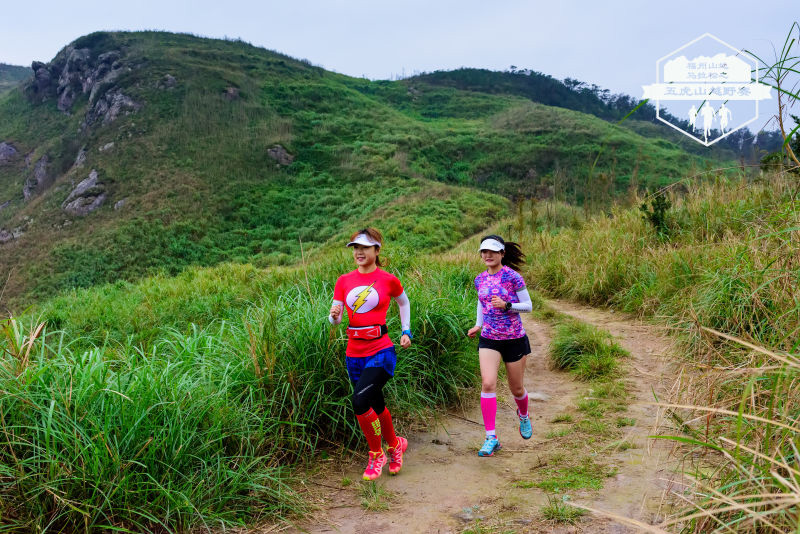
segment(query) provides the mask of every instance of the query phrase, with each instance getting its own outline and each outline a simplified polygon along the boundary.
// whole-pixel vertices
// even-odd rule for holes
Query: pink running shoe
[[[369,481],[377,479],[382,474],[382,468],[387,464],[387,458],[382,449],[381,451],[375,452],[370,451],[369,456],[368,463],[363,475],[363,479]]]
[[[402,467],[403,461],[403,455],[409,445],[407,439],[399,436],[397,436],[397,446],[386,449],[389,457],[389,471],[390,475],[394,475],[398,474]]]

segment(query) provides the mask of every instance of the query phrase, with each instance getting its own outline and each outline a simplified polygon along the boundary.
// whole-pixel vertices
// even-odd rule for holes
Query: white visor
[[[379,248],[381,247],[381,243],[374,240],[366,234],[361,233],[352,241],[345,246],[349,247],[357,244],[365,246],[376,246]]]
[[[505,249],[504,245],[500,242],[494,239],[485,239],[480,243],[479,251],[488,250],[497,252],[504,251]]]

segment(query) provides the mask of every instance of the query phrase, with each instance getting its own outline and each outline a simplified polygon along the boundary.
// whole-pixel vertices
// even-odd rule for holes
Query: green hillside
[[[33,74],[30,68],[0,63],[0,94],[5,92],[11,89],[17,85],[23,80],[28,78]]]
[[[778,151],[783,141],[779,131],[759,131],[756,136],[747,128],[740,129],[728,135],[710,147],[706,147],[667,127],[656,119],[656,108],[652,104],[643,102],[627,94],[613,94],[607,89],[571,78],[562,81],[545,74],[528,69],[512,68],[508,71],[491,71],[486,69],[464,68],[451,71],[437,71],[416,76],[408,81],[415,83],[499,95],[513,95],[523,97],[542,104],[583,112],[613,122],[618,122],[624,119],[623,126],[641,135],[667,140],[688,152],[720,161],[733,160],[742,161],[747,164],[757,164],[764,153]],[[678,118],[662,108],[661,116],[666,118],[673,124],[683,124],[685,129],[688,125],[686,119]]]
[[[667,141],[643,137],[587,114],[536,104],[521,96],[489,94],[410,82],[375,82],[345,76],[244,43],[157,32],[91,34],[70,44],[48,64],[33,64],[45,74],[0,98],[0,138],[8,155],[0,161],[0,274],[5,282],[4,305],[65,290],[156,273],[174,274],[190,266],[208,266],[230,261],[266,266],[296,262],[301,254],[338,244],[344,235],[369,221],[386,229],[389,240],[432,251],[445,249],[507,213],[510,198],[518,196],[555,196],[579,202],[608,198],[630,187],[663,185],[710,164]],[[67,90],[56,90],[62,79]]]

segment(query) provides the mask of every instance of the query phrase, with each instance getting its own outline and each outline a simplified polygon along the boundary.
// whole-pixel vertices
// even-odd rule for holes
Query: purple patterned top
[[[507,311],[503,309],[493,307],[491,301],[493,296],[498,296],[506,302],[517,303],[519,299],[516,293],[526,287],[523,277],[518,273],[507,266],[502,266],[501,270],[491,276],[486,270],[475,277],[475,285],[482,308],[484,322],[481,334],[483,338],[498,340],[517,339],[526,335],[519,313],[515,311]]]

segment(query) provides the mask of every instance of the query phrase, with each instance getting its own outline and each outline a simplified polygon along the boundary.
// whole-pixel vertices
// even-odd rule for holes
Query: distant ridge
[[[23,80],[32,76],[33,72],[30,68],[26,67],[4,64],[6,63],[0,63],[0,93],[6,91],[19,84]]]

